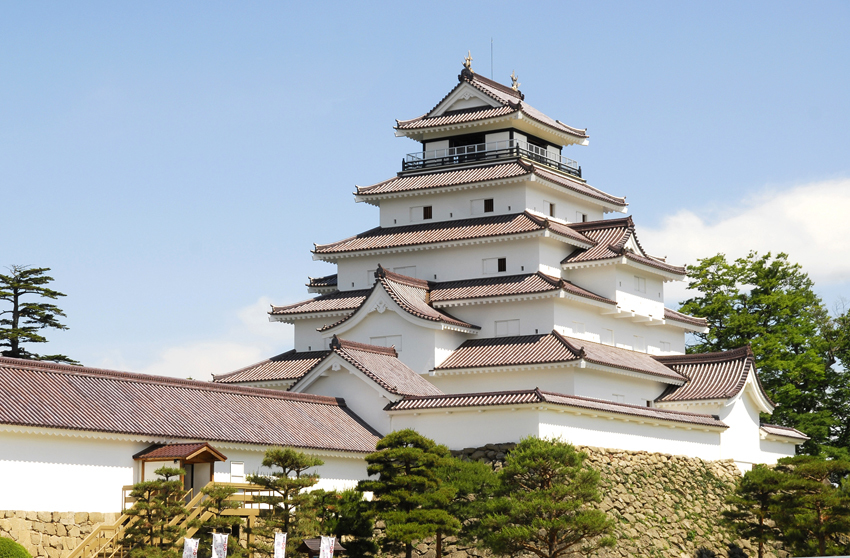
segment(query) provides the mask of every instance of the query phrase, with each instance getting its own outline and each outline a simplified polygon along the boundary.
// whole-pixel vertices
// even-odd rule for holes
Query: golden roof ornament
[[[512,88],[514,91],[518,91],[521,84],[518,82],[518,78],[515,74],[515,71],[512,71],[512,73],[510,77],[512,82]]]
[[[472,72],[471,65],[471,63],[473,59],[471,56],[471,51],[468,51],[467,57],[464,60],[463,66],[469,71]]]

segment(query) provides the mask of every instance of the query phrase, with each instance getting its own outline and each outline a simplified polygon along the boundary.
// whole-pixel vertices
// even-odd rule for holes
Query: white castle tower
[[[685,269],[652,255],[640,244],[632,217],[603,218],[609,213],[626,213],[627,201],[589,185],[577,162],[565,156],[564,150],[588,144],[587,132],[551,118],[527,104],[514,75],[512,88],[475,74],[468,56],[456,86],[424,116],[396,122],[395,133],[422,143],[420,148],[403,159],[401,173],[375,185],[356,188],[355,200],[380,207],[380,226],[340,241],[315,246],[312,258],[337,265],[337,274],[308,280],[308,290],[318,296],[296,304],[272,307],[270,320],[295,325],[294,350],[218,378],[216,382],[266,387],[344,398],[348,407],[380,434],[409,426],[453,449],[520,440],[524,436],[558,436],[577,444],[735,460],[742,469],[790,454],[807,438],[797,430],[759,424],[759,413],[771,413],[774,406],[760,385],[749,348],[704,355],[684,355],[686,333],[706,330],[705,321],[664,307],[664,284],[685,279]]]

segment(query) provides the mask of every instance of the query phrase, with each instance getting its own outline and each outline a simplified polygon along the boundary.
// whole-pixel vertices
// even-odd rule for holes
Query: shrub
[[[31,558],[29,552],[21,545],[11,539],[0,537],[0,558]]]

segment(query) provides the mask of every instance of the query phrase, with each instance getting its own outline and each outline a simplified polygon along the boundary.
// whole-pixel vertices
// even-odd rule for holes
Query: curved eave
[[[654,275],[660,277],[665,282],[685,280],[686,274],[671,271],[634,261],[624,256],[615,256],[615,257],[603,259],[586,261],[561,263],[561,268],[566,270],[599,267],[609,265],[627,265],[640,270],[645,273]]]
[[[578,248],[588,248],[592,246],[572,238],[544,229],[523,233],[514,233],[458,240],[408,245],[376,249],[358,250],[322,253],[322,252],[312,251],[314,260],[332,262],[345,258],[378,255],[456,247],[526,239],[540,237],[551,237]]]
[[[293,323],[299,320],[341,317],[351,314],[356,309],[347,309],[349,310],[344,310],[321,312],[311,312],[287,314],[269,314],[269,322]]]
[[[442,308],[504,303],[517,302],[550,298],[558,298],[586,304],[599,308],[603,308],[607,309],[616,303],[613,301],[602,301],[578,295],[562,289],[554,289],[550,291],[543,291],[532,293],[523,293],[508,295],[485,296],[472,298],[466,298],[448,299],[437,302],[432,302],[432,306],[436,308]]]
[[[535,129],[536,134],[543,139],[562,146],[571,145],[589,145],[589,138],[576,135],[554,128],[530,116],[521,109],[508,114],[482,119],[456,123],[405,129],[395,126],[395,137],[407,137],[419,141],[427,140],[429,136],[470,128],[483,127],[506,121],[518,121]]]

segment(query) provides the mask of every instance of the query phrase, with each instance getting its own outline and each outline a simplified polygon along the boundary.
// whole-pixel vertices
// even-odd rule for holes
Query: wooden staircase
[[[112,525],[100,524],[69,554],[68,558],[124,558],[130,549],[123,544],[124,533],[135,521],[138,517],[124,514]],[[243,483],[211,483],[207,485],[230,486],[240,490],[227,500],[241,502],[241,507],[224,511],[222,515],[246,517],[249,528],[253,518],[259,515],[260,505],[255,503],[254,496],[263,489],[259,486]],[[214,514],[204,510],[200,505],[205,495],[200,491],[185,504],[190,513],[172,520],[170,524],[186,529],[185,535],[176,541],[176,546],[181,547],[185,538],[191,538],[199,529],[190,525],[196,521],[200,523],[210,519]],[[124,487],[123,492],[124,509],[133,504],[133,499],[127,497],[129,487]],[[192,491],[187,491],[186,496],[190,496]]]

